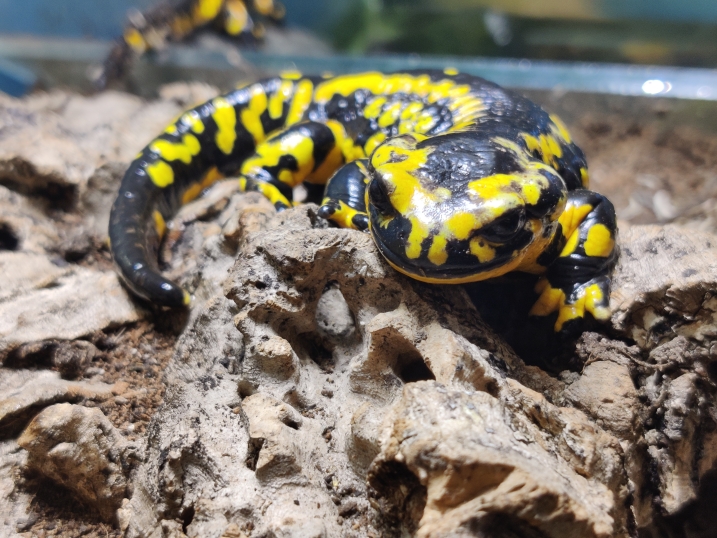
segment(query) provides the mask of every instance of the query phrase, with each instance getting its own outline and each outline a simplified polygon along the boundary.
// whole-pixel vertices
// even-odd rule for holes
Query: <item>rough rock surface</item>
[[[31,421],[18,440],[18,444],[28,452],[27,468],[39,473],[66,487],[99,511],[102,516],[111,520],[128,492],[127,476],[134,457],[133,449],[99,409],[91,409],[81,406],[64,403],[47,407]]]
[[[57,93],[21,101],[2,99],[0,110],[0,268],[11,275],[0,284],[0,534],[151,537],[333,536],[664,537],[710,536],[717,462],[717,351],[715,347],[717,238],[675,226],[620,226],[622,259],[616,271],[612,322],[601,331],[584,333],[570,353],[577,368],[550,375],[534,365],[526,365],[494,330],[483,322],[462,288],[421,285],[393,272],[381,259],[367,234],[326,227],[310,205],[278,215],[262,196],[237,194],[235,182],[224,182],[180,212],[172,224],[162,256],[170,274],[193,292],[194,309],[186,315],[141,309],[127,296],[114,277],[103,241],[107,215],[124,163],[178,111],[185,91],[176,87],[171,99],[149,104],[115,92],[89,99]],[[58,526],[37,492],[56,482],[57,497],[79,497],[87,507]],[[158,375],[174,337],[156,337],[163,330],[180,334],[163,378],[165,404],[151,417],[162,395]],[[51,147],[31,152],[29,144],[43,140]],[[41,489],[32,484],[37,474],[46,478]],[[91,519],[95,511],[115,529]]]

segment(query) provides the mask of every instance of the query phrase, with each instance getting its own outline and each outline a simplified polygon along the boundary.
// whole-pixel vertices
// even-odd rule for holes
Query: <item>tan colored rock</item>
[[[75,268],[71,275],[58,279],[56,287],[31,291],[10,301],[0,303],[0,358],[4,358],[16,348],[26,343],[54,339],[68,340],[81,337],[105,328],[118,326],[139,320],[147,313],[130,298],[127,291],[121,286],[115,272],[100,272],[82,268]]]
[[[587,410],[589,415],[594,419],[599,426],[613,432],[622,439],[634,441],[641,431],[638,425],[638,393],[633,383],[628,366],[608,361],[597,361],[587,365],[578,380],[569,386],[565,393],[565,398],[581,409]]]
[[[259,393],[248,397],[242,403],[242,408],[249,422],[249,430],[250,442],[256,453],[256,460],[250,464],[255,468],[258,479],[263,480],[278,476],[294,475],[301,473],[301,452],[302,448],[297,433],[302,423],[301,416],[288,405],[275,400],[269,396]]]
[[[104,519],[113,521],[116,510],[127,493],[127,481],[126,476],[135,457],[134,450],[113,426],[100,410],[64,403],[48,407],[38,414],[23,432],[17,443],[28,451],[27,467],[45,476],[65,487],[96,508]]]
[[[30,370],[18,371],[9,371],[0,369],[0,380],[4,389],[0,394],[0,438],[5,438],[20,431],[38,409],[60,402],[76,402],[83,399],[92,400],[105,400],[111,398],[122,389],[120,382],[115,386],[97,382],[75,381],[68,381],[61,379],[57,372],[43,371],[38,372]]]
[[[28,252],[0,251],[0,274],[4,275],[0,282],[0,304],[30,291],[50,287],[62,277],[71,272],[69,267],[62,267],[52,262],[50,258],[44,255]]]
[[[714,235],[672,226],[623,226],[620,231],[621,249],[621,258],[616,271],[611,297],[612,319],[614,325],[644,348],[650,349],[657,344],[666,332],[670,331],[698,341],[713,340],[717,337],[717,329],[714,322],[717,311],[717,300],[711,296],[717,284],[717,245]]]
[[[487,393],[450,389],[436,382],[419,382],[405,387],[401,398],[384,422],[381,452],[371,466],[368,479],[383,509],[403,520],[406,530],[422,537],[484,533],[489,536],[506,526],[520,535],[531,530],[552,537],[628,536],[621,520],[620,496],[592,477],[577,473],[548,446],[543,446],[543,433],[524,417],[511,414],[504,404]],[[601,458],[620,458],[614,451],[601,454]],[[424,510],[407,510],[408,505],[416,507],[425,502]]]
[[[31,508],[33,497],[32,493],[18,486],[16,479],[25,467],[27,459],[27,452],[18,446],[17,440],[0,440],[0,536],[7,537],[18,536],[29,528],[37,521],[38,517]]]

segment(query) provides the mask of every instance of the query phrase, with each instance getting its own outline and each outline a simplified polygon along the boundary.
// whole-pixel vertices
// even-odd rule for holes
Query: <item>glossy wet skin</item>
[[[516,144],[500,137],[480,137],[474,132],[458,132],[427,138],[421,135],[409,134],[394,138],[379,146],[370,157],[368,167],[371,178],[366,195],[366,205],[369,209],[370,230],[381,252],[390,264],[403,273],[422,281],[440,283],[460,283],[487,279],[515,270],[539,272],[535,261],[552,241],[558,229],[558,218],[565,208],[568,190],[562,178],[551,168]]]

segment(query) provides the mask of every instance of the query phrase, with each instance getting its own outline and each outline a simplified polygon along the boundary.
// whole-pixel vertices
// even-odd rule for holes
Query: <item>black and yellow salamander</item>
[[[265,33],[263,21],[277,22],[283,19],[285,12],[283,5],[276,0],[161,0],[144,13],[136,11],[131,14],[122,36],[118,39],[105,60],[102,71],[95,82],[98,88],[102,89],[112,82],[122,78],[135,58],[151,50],[162,49],[167,41],[181,41],[199,29],[211,27],[231,38],[236,38],[241,43],[251,43],[261,39]]]
[[[260,191],[280,210],[292,207],[292,189],[300,183],[326,187],[319,215],[341,226],[369,232],[388,263],[401,273],[424,282],[446,284],[474,282],[517,271],[542,275],[537,283],[538,299],[530,313],[539,317],[556,313],[555,330],[560,331],[589,314],[599,321],[609,318],[610,275],[616,261],[616,218],[612,204],[603,196],[588,189],[587,161],[561,121],[527,99],[480,78],[447,69],[443,71],[373,72],[332,77],[310,77],[290,73],[247,85],[189,110],[152,142],[136,158],[125,175],[111,213],[109,233],[114,260],[125,283],[137,295],[158,305],[179,306],[190,303],[190,295],[158,272],[157,247],[165,231],[165,223],[180,205],[193,199],[218,178],[236,176],[243,191]]]

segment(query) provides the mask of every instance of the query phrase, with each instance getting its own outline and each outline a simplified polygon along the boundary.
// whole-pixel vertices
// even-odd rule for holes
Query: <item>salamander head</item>
[[[533,270],[538,256],[548,247],[558,228],[558,218],[566,205],[567,190],[562,178],[550,167],[532,157],[526,150],[505,138],[484,136],[477,132],[456,132],[428,138],[417,134],[408,134],[390,139],[375,149],[369,161],[370,182],[366,192],[370,229],[380,251],[391,265],[401,272],[422,281],[438,283],[462,283],[492,278],[516,269]]]

